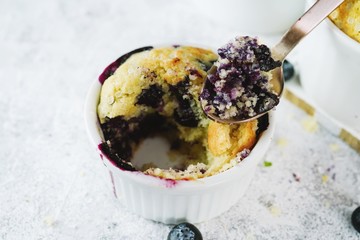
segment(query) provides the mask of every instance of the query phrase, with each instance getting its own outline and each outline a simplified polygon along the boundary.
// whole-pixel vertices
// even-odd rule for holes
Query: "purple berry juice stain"
[[[112,63],[106,67],[99,77],[99,80],[101,84],[103,84],[107,78],[111,76],[115,72],[117,68],[121,65],[129,58],[134,54],[137,53],[153,49],[153,47],[151,46],[146,46],[148,47],[144,47],[136,49],[130,52],[123,55],[116,60]]]
[[[165,183],[166,188],[172,188],[176,186],[177,185],[177,181],[172,179],[162,179],[166,182]]]
[[[116,191],[115,183],[113,175],[113,174],[109,169],[109,172],[112,184],[113,188],[113,192],[115,197],[118,198]]]

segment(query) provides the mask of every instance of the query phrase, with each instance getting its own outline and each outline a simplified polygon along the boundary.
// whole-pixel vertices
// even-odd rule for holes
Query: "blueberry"
[[[186,78],[182,81],[178,82],[175,86],[169,85],[170,90],[171,92],[176,98],[179,102],[183,101],[185,95],[189,97],[188,98],[190,97],[189,92],[190,84],[190,80],[188,77],[184,77]]]
[[[286,81],[290,79],[294,76],[295,72],[293,64],[292,65],[289,61],[285,60],[283,64],[283,73],[285,81]]]
[[[150,85],[148,89],[143,89],[139,96],[138,96],[136,104],[145,105],[150,107],[155,108],[159,107],[163,102],[162,97],[164,93],[161,87],[162,86],[160,86],[156,84],[152,84],[154,85]]]
[[[281,66],[281,62],[280,61],[276,61],[271,57],[271,53],[269,48],[265,45],[259,45],[258,47],[254,47],[252,48],[256,57],[256,58],[258,61],[260,66],[260,70],[265,71],[269,71],[277,67],[279,67]]]
[[[191,107],[179,107],[174,110],[174,114],[173,116],[175,121],[181,125],[187,127],[189,127],[194,128],[198,126],[198,123],[199,121],[196,116],[194,112]]]
[[[198,120],[196,115],[191,106],[192,101],[194,101],[192,97],[189,93],[188,90],[190,86],[189,78],[185,78],[184,80],[178,83],[174,86],[170,85],[169,86],[171,93],[176,99],[178,103],[179,107],[174,110],[174,114],[173,116],[175,121],[181,125],[187,127],[197,127],[198,125],[199,120]],[[186,98],[183,97],[186,96]]]
[[[203,239],[201,234],[199,230],[192,224],[184,222],[174,226],[171,230],[168,236],[167,240],[201,240]]]
[[[351,219],[352,224],[355,229],[360,233],[360,207],[357,207],[352,214]]]

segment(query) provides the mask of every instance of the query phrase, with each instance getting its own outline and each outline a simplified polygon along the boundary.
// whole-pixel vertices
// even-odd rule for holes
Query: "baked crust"
[[[245,123],[231,125],[214,122],[210,122],[208,129],[208,143],[209,149],[214,156],[219,156],[225,154],[231,157],[235,157],[235,155],[245,149],[251,149],[256,141],[257,120],[253,120]]]

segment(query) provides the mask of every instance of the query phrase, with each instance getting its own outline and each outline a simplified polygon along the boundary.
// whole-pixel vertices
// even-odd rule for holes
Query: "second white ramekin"
[[[360,101],[360,68],[360,43],[351,38],[342,31],[329,19],[325,19],[318,27],[305,38],[297,50],[298,52],[299,67],[302,86],[307,96],[313,100],[316,106],[342,125],[360,132],[360,108],[358,104]]]

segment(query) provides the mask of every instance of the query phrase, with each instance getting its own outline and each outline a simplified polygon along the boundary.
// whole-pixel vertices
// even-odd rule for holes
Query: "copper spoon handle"
[[[281,40],[277,45],[272,48],[272,54],[276,60],[283,61],[292,49],[309,33],[325,18],[338,6],[345,0],[318,0],[315,4],[298,19],[290,28],[284,35]]]

